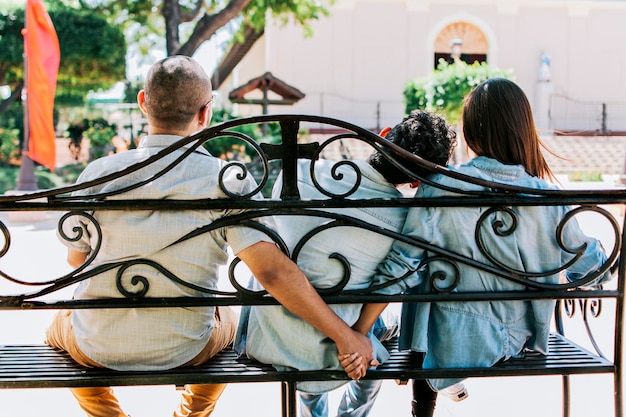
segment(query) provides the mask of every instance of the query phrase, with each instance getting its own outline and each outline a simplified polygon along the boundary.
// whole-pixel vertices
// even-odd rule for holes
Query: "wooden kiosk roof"
[[[264,114],[266,113],[267,105],[290,105],[295,103],[305,97],[305,94],[296,88],[277,78],[271,72],[268,72],[258,77],[252,79],[229,93],[229,98],[233,103],[248,104],[258,104],[264,106]],[[263,92],[263,98],[249,99],[245,97],[248,93],[257,89]],[[271,99],[267,96],[270,91],[282,97],[279,99]]]

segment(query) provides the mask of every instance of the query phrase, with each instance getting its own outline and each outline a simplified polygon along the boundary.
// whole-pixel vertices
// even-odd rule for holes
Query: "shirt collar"
[[[140,142],[138,146],[139,149],[143,148],[156,147],[164,148],[169,146],[184,138],[184,137],[177,135],[157,134],[159,135],[148,135],[143,138]],[[202,145],[194,150],[194,152],[210,155],[210,154]],[[191,142],[180,149],[185,149],[190,147],[194,142]]]
[[[505,164],[493,158],[482,156],[478,156],[469,161],[467,165],[473,166],[477,169],[488,173],[496,177],[500,178],[504,177],[508,179],[521,179],[529,176],[522,165],[509,164]]]

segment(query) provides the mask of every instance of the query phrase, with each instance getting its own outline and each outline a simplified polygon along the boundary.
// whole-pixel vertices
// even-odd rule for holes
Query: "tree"
[[[89,90],[107,89],[117,82],[125,79],[126,69],[125,59],[126,53],[126,43],[124,34],[120,28],[110,24],[103,18],[87,11],[74,9],[55,1],[49,4],[48,11],[58,36],[61,50],[61,59],[57,83],[56,104],[82,104]],[[24,26],[24,8],[0,11],[0,85],[8,85],[11,90],[11,96],[0,103],[0,113],[19,99],[23,85],[24,75],[23,39],[21,31]]]
[[[464,98],[473,88],[489,78],[499,77],[512,78],[512,71],[492,67],[484,63],[475,62],[470,65],[462,61],[457,61],[451,64],[441,60],[437,68],[429,76],[410,81],[404,91],[406,105],[405,110],[407,114],[414,109],[421,109],[436,112],[444,115],[450,124],[457,124],[460,120]]]
[[[250,49],[256,40],[262,36],[266,20],[267,10],[284,23],[291,19],[304,27],[306,34],[310,34],[309,22],[328,14],[327,5],[333,4],[334,0],[319,1],[315,0],[152,0],[78,0],[82,6],[92,8],[99,14],[107,15],[111,19],[125,24],[131,35],[146,41],[146,32],[164,36],[167,55],[179,54],[192,56],[201,45],[221,29],[233,26],[235,33],[231,50],[222,59],[228,64],[219,66],[218,73],[213,76],[214,86],[218,88],[221,82]],[[144,51],[149,46],[144,45]]]

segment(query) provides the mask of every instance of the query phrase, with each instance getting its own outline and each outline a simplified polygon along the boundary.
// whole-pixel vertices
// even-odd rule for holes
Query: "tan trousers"
[[[174,412],[173,417],[207,417],[213,412],[216,403],[227,384],[189,384],[185,386],[179,406]],[[238,321],[237,313],[231,307],[219,307],[216,313],[216,322],[210,338],[204,349],[194,358],[182,366],[197,366],[202,364],[233,342]],[[86,412],[89,417],[127,417],[110,387],[95,387],[91,388],[74,388],[70,389],[82,409]],[[93,367],[104,367],[90,359],[81,351],[77,344],[70,318],[72,312],[68,310],[61,310],[55,317],[52,323],[46,332],[46,344],[67,351],[76,362],[84,366]]]

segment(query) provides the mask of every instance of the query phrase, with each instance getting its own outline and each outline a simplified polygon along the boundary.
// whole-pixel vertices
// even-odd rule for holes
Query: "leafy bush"
[[[115,150],[112,140],[117,134],[117,128],[116,124],[110,124],[105,118],[97,118],[92,120],[86,119],[77,122],[71,123],[66,132],[66,136],[70,138],[70,142],[69,147],[76,160],[82,144],[82,138],[86,138],[90,140],[89,159],[93,160],[106,155]]]
[[[236,138],[230,137],[220,137],[207,142],[204,146],[212,155],[230,160],[237,159],[243,162],[249,162],[257,157],[256,153],[250,145]],[[278,123],[269,123],[266,127],[265,133],[258,124],[239,126],[232,129],[253,138],[257,143],[269,142],[267,143],[278,143],[280,140],[280,129]],[[212,124],[216,124],[238,118],[233,115],[226,109],[215,109],[213,113]]]
[[[464,97],[476,86],[488,79],[496,77],[513,78],[512,71],[491,67],[484,63],[475,62],[470,65],[462,61],[457,61],[450,64],[441,59],[437,68],[429,76],[410,81],[405,88],[404,93],[406,106],[405,111],[408,115],[411,110],[418,109],[434,112],[444,115],[451,124],[457,123],[460,119],[462,111]]]
[[[572,172],[569,176],[569,181],[576,182],[599,182],[603,181],[603,176],[601,171],[578,171]]]
[[[19,135],[20,133],[18,129],[8,129],[0,127],[0,166],[7,166],[19,164],[19,160],[21,157],[21,149]]]
[[[73,184],[80,173],[84,168],[84,164],[74,164],[61,167],[57,167],[54,173],[43,167],[37,166],[34,173],[38,189],[48,189]],[[0,166],[0,195],[10,190],[15,190],[17,186],[17,179],[19,175],[19,167],[15,166]]]

